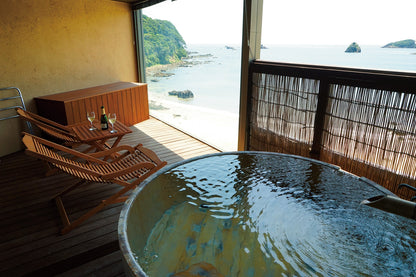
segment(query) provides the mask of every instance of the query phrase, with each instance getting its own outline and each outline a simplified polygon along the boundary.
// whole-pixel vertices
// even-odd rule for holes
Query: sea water
[[[195,65],[188,67],[179,67],[171,71],[174,75],[167,78],[149,78],[147,81],[149,88],[149,94],[150,98],[159,96],[175,102],[218,110],[226,111],[234,113],[238,113],[240,78],[241,51],[239,47],[234,50],[226,49],[224,45],[201,45],[197,46],[189,46],[187,50],[191,52],[191,56],[203,56],[191,59]],[[168,97],[167,92],[174,90],[186,90],[187,88],[194,93],[195,97],[189,100],[181,100],[176,97]]]
[[[191,61],[193,65],[171,69],[167,72],[174,74],[169,77],[147,77],[151,114],[212,144],[223,150],[237,150],[237,143],[241,64],[241,47],[237,46],[226,47],[225,45],[189,45],[187,49],[193,57]],[[271,45],[261,51],[261,59],[273,61],[360,68],[416,72],[416,49],[393,49],[362,45],[362,53],[345,53],[346,46],[290,45]],[[195,97],[191,99],[180,99],[175,96],[169,96],[168,92],[173,90],[191,90]]]
[[[337,45],[330,46],[326,45],[312,45],[294,46],[288,45],[286,46],[271,46],[267,49],[263,49],[261,53],[261,59],[266,60],[323,65],[359,68],[384,70],[399,71],[411,71],[416,72],[416,49],[394,48],[382,48],[381,46],[369,45],[361,45],[362,53],[345,53],[346,47]]]

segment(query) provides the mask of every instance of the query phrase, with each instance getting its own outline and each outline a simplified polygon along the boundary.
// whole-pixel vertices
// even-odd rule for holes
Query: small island
[[[361,53],[361,49],[359,45],[355,42],[353,42],[353,43],[349,45],[349,47],[344,51],[347,53]]]
[[[386,45],[381,48],[416,48],[416,45],[415,40],[409,39],[405,40],[403,40],[395,42],[389,43]]]

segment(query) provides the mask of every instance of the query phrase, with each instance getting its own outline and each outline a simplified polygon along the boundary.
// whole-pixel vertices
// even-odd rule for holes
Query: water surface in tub
[[[358,205],[362,200],[381,193],[378,189],[352,175],[344,173],[331,166],[289,156],[241,154],[217,156],[198,160],[173,168],[155,179],[148,185],[156,185],[161,177],[166,193],[162,193],[161,198],[175,198],[175,205],[166,211],[152,230],[144,250],[137,254],[137,260],[148,276],[167,276],[187,269],[190,265],[202,262],[210,263],[225,276],[410,276],[416,272],[416,230],[414,221],[393,215],[368,207]]]

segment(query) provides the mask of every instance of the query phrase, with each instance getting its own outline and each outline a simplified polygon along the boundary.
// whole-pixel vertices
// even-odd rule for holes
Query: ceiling
[[[112,0],[115,1],[129,3],[131,4],[132,9],[140,9],[148,7],[161,2],[166,1],[164,0]]]

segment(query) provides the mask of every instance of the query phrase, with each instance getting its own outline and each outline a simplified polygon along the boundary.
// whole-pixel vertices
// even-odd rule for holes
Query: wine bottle
[[[107,130],[108,128],[108,119],[105,113],[105,111],[104,106],[101,106],[101,120],[100,118],[101,125],[101,129],[103,130]]]

